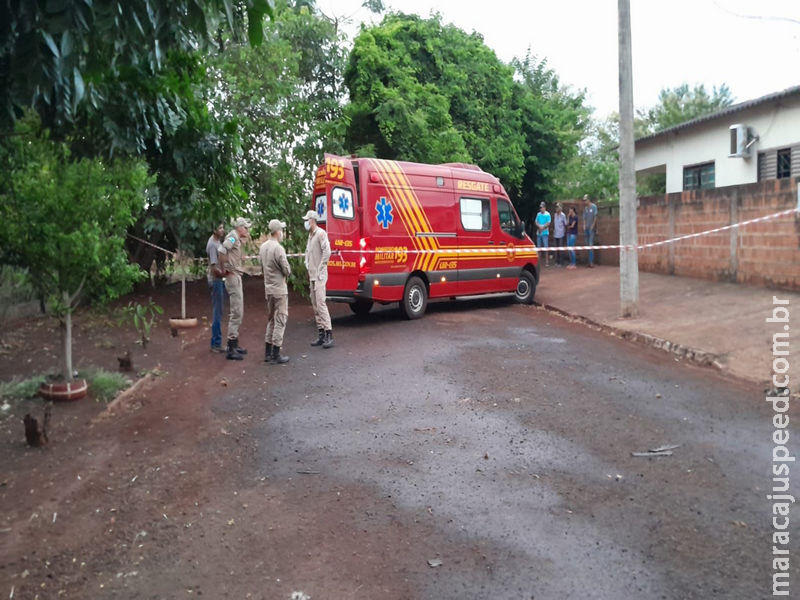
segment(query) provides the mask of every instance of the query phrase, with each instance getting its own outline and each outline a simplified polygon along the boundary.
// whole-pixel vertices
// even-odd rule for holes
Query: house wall
[[[734,282],[796,291],[800,290],[800,212],[780,218],[639,251],[638,262],[641,271],[692,277],[709,280]],[[725,226],[768,215],[798,206],[798,177],[706,190],[698,190],[639,198],[637,213],[637,232],[640,245]],[[597,244],[619,244],[619,207],[602,207],[598,224]],[[604,250],[595,253],[598,264],[619,265],[618,250]],[[578,252],[579,262],[586,262],[586,252]],[[580,234],[578,244],[584,243]]]
[[[739,112],[650,140],[637,142],[635,159],[637,172],[666,165],[666,193],[683,191],[683,167],[709,162],[715,162],[715,187],[720,187],[758,182],[758,151],[800,144],[800,97],[794,96]],[[730,126],[739,123],[747,125],[760,139],[751,146],[749,158],[729,158],[730,144]]]

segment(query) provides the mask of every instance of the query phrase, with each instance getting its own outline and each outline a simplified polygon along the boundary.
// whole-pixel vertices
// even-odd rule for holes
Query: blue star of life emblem
[[[320,220],[324,220],[325,210],[325,203],[324,198],[321,198],[318,202],[316,207],[316,211],[319,216],[320,216]]]
[[[379,201],[377,202],[375,207],[377,212],[376,219],[383,229],[388,229],[394,218],[392,213],[393,209],[392,205],[387,200],[385,197],[381,197]]]
[[[345,214],[349,212],[349,199],[343,192],[337,199],[340,212]]]

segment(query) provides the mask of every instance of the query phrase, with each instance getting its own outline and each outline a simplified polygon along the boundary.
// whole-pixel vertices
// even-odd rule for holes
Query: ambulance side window
[[[488,199],[466,198],[460,198],[460,204],[461,224],[466,231],[491,231],[491,215],[490,202]]]
[[[331,202],[331,211],[334,217],[341,219],[353,220],[354,216],[353,194],[351,189],[339,187],[334,187],[332,191]]]
[[[507,234],[517,236],[519,229],[519,223],[515,214],[509,202],[498,198],[497,203],[499,220],[501,229]]]

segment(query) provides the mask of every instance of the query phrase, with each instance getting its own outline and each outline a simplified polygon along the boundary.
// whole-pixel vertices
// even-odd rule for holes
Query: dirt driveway
[[[107,419],[92,400],[56,406],[49,448],[25,449],[19,417],[37,403],[22,403],[0,423],[0,598],[111,598],[126,599],[221,598],[286,599],[300,591],[314,599],[609,599],[762,598],[771,594],[770,477],[770,413],[761,391],[675,361],[667,355],[598,334],[537,309],[498,299],[432,304],[424,319],[406,323],[394,309],[381,309],[358,322],[344,305],[333,307],[336,348],[327,350],[308,347],[315,333],[306,304],[293,304],[285,348],[292,360],[284,366],[262,364],[264,320],[257,279],[247,282],[243,345],[251,350],[245,362],[233,362],[209,353],[203,329],[172,338],[162,324],[145,353],[135,350],[135,366],[164,371],[124,412]],[[26,322],[2,336],[1,379],[55,366],[47,324]],[[77,321],[77,355],[86,363],[111,368],[135,335],[83,314]],[[670,458],[635,458],[630,452],[680,443]],[[191,287],[193,315],[209,314],[202,282]],[[174,286],[153,297],[171,313],[178,303]]]

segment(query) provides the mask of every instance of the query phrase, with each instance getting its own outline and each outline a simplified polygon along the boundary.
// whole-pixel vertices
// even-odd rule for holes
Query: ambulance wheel
[[[527,271],[522,271],[515,292],[515,296],[518,302],[524,304],[532,304],[534,297],[536,285],[535,279],[531,273]]]
[[[351,311],[357,316],[361,317],[367,315],[370,311],[374,303],[370,300],[358,299],[354,302],[349,304]]]
[[[400,310],[403,317],[410,320],[417,319],[423,316],[425,312],[427,304],[427,289],[424,282],[418,277],[414,276],[409,279],[405,287],[403,298],[400,303]]]

